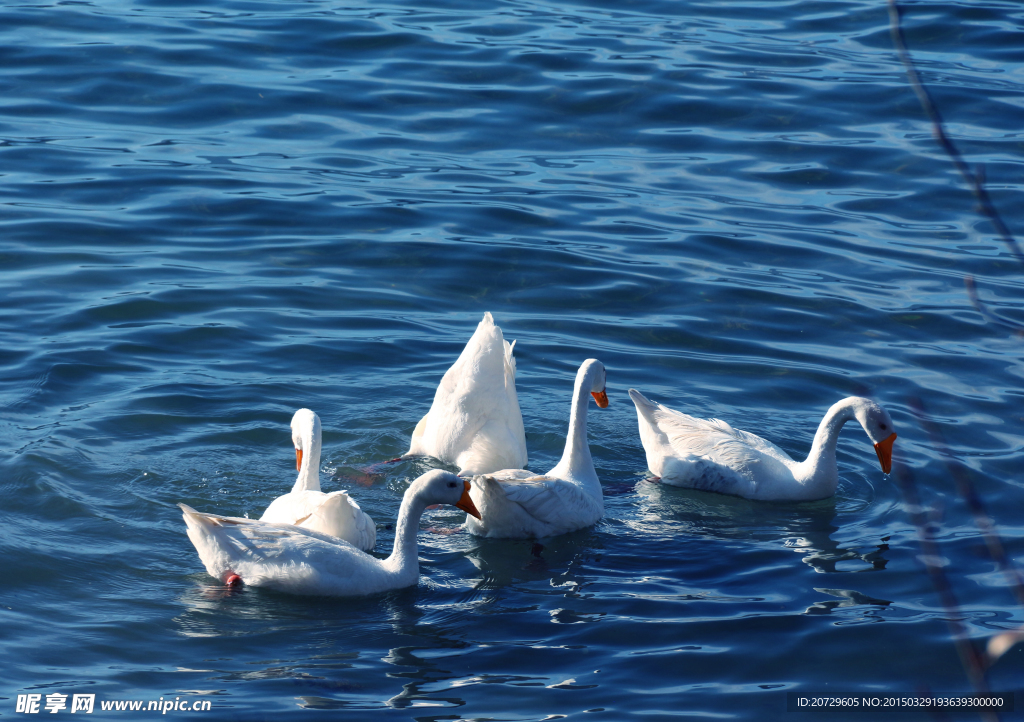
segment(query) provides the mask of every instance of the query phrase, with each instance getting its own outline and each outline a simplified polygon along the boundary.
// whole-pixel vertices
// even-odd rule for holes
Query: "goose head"
[[[321,444],[321,425],[320,420],[316,413],[306,408],[302,408],[295,412],[291,421],[292,439],[296,455],[296,469],[301,470],[303,455],[308,455],[313,446]]]
[[[864,398],[855,398],[853,406],[854,416],[864,429],[867,435],[873,444],[884,473],[889,474],[891,470],[892,454],[892,447],[897,437],[893,423],[887,411],[874,401]]]
[[[435,469],[424,474],[413,482],[413,486],[417,487],[416,494],[427,504],[447,504],[457,507],[480,520],[481,516],[470,496],[471,481],[462,478],[450,472]]]
[[[589,378],[591,382],[589,390],[599,408],[605,408],[610,404],[606,392],[606,371],[604,365],[599,361],[595,359],[587,359],[581,367],[579,373],[582,379]]]

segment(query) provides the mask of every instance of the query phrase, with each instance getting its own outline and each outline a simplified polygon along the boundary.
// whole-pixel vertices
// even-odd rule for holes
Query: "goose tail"
[[[638,411],[649,417],[652,414],[658,409],[660,405],[650,401],[638,391],[630,387],[627,392],[634,403]]]

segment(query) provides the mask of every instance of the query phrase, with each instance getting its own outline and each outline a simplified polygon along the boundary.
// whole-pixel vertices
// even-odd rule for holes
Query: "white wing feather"
[[[493,475],[474,477],[471,495],[482,516],[483,522],[467,515],[467,530],[476,535],[501,538],[544,538],[570,532],[596,523],[603,515],[603,498],[594,496],[579,486],[564,479],[518,470],[506,470]]]
[[[261,521],[290,524],[338,537],[365,551],[373,549],[376,542],[376,526],[372,519],[361,509],[356,501],[344,490],[327,493],[305,490],[287,494],[275,499],[261,517]]]
[[[761,454],[786,462],[793,463],[791,457],[782,449],[759,436],[731,427],[727,422],[717,419],[698,419],[658,404],[653,417],[661,431],[666,434],[672,447],[679,452],[697,456],[703,456],[728,465],[747,462]]]
[[[752,498],[771,492],[763,484],[774,485],[774,479],[792,479],[792,469],[797,463],[779,447],[754,434],[735,429],[725,422],[717,419],[699,419],[650,401],[631,388],[629,393],[637,408],[640,434],[647,457],[648,467],[666,483]]]

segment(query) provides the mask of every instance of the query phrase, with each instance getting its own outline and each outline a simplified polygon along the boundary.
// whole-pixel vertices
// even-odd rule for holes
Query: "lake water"
[[[19,719],[18,695],[65,695],[94,694],[97,718],[144,719],[156,713],[101,711],[102,700],[210,700],[204,719],[625,720],[684,716],[749,720],[880,719],[878,713],[787,713],[787,694],[958,695],[973,691],[950,635],[955,619],[977,643],[1024,622],[1012,590],[991,560],[943,455],[948,450],[967,470],[1014,560],[1024,556],[1024,340],[982,319],[964,293],[967,274],[996,313],[1024,322],[1024,276],[937,145],[891,44],[885,2],[506,1],[373,3],[150,0],[39,2],[0,8],[0,434],[0,559],[0,716]],[[401,493],[433,460],[373,466],[402,453],[436,386],[486,310],[517,344],[518,383],[532,470],[547,471],[561,454],[575,369],[590,356],[607,365],[610,408],[590,410],[590,442],[607,503],[598,525],[543,544],[437,533],[462,521],[450,507],[425,515],[418,587],[363,599],[300,598],[249,588],[229,592],[205,574],[175,505],[255,517],[296,478],[288,422],[295,408],[312,407],[324,422],[324,489],[348,489],[378,523],[378,554],[389,551]],[[916,480],[958,606],[944,604],[922,563],[918,532],[896,478],[884,476],[862,430],[849,424],[839,440],[840,487],[834,499],[808,504],[758,503],[649,483],[628,387],[675,408],[757,432],[802,459],[824,410],[845,395],[870,395],[888,408],[898,428],[894,467]],[[907,42],[968,162],[984,165],[991,196],[1013,231],[1024,235],[1024,10],[1016,1],[907,3]],[[1023,703],[1024,644],[991,667],[988,684]],[[945,449],[915,417],[916,398],[949,447]]]

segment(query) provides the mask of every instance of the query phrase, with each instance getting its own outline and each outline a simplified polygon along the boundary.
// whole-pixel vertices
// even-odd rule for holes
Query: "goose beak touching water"
[[[882,407],[872,400],[858,397],[852,397],[839,402],[836,406],[849,402],[848,407],[852,409],[852,415],[861,425],[873,445],[883,472],[888,475],[891,471],[893,446],[897,437],[892,421],[888,414]]]
[[[898,435],[894,432],[884,440],[874,444],[874,447],[884,473],[889,474],[891,470],[892,456],[892,451],[893,445]]]
[[[640,436],[645,450],[649,469],[666,484],[740,496],[751,499],[781,501],[804,501],[827,498],[835,494],[838,483],[836,449],[840,430],[847,421],[857,419],[872,443],[884,473],[891,472],[893,445],[897,437],[889,414],[877,403],[867,398],[851,397],[839,401],[827,411],[816,432],[809,455],[805,461],[797,462],[778,446],[756,435],[732,428],[728,423],[717,419],[699,419],[650,401],[633,388],[628,391],[637,409]]]
[[[295,594],[345,596],[366,595],[414,585],[419,575],[416,535],[422,513],[429,504],[450,504],[477,518],[480,514],[469,495],[471,483],[447,471],[433,470],[415,480],[405,492],[395,526],[396,534],[392,554],[386,559],[379,559],[334,536],[293,525],[202,513],[180,503],[188,534],[209,574],[227,584],[242,582],[247,585],[265,587]]]

